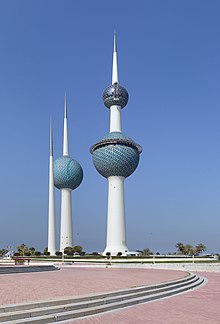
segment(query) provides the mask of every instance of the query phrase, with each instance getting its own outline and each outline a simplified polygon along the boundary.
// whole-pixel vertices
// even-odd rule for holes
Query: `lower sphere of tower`
[[[133,140],[119,132],[111,132],[96,144],[92,146],[91,151],[95,167],[99,173],[103,176],[107,178],[111,176],[121,176],[125,178],[129,176],[134,172],[138,165],[139,161],[139,156],[142,150],[140,146],[133,141]]]
[[[64,156],[54,161],[54,184],[58,189],[62,189],[65,188],[73,190],[77,188],[81,183],[83,178],[83,171],[80,165],[77,161],[73,159],[68,156]]]

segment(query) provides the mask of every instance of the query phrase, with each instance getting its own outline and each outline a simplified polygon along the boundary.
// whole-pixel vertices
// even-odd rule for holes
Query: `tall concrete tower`
[[[72,218],[72,207],[71,194],[72,190],[76,189],[81,183],[83,178],[83,172],[80,164],[69,156],[68,141],[68,134],[67,111],[66,97],[65,95],[64,110],[64,124],[63,147],[63,156],[54,161],[54,184],[56,188],[60,189],[61,193],[61,216],[60,239],[60,251],[63,252],[66,247],[73,246],[73,241]]]
[[[53,149],[52,128],[52,116],[50,119],[50,147],[49,168],[49,190],[48,211],[48,251],[51,255],[55,255],[56,249],[56,230],[55,213],[55,209],[54,190],[54,186],[53,165]]]
[[[128,252],[126,237],[125,211],[124,194],[124,180],[134,172],[138,165],[139,161],[139,156],[142,151],[141,146],[135,143],[133,140],[122,133],[121,120],[121,110],[127,105],[128,99],[128,94],[125,88],[119,85],[118,76],[117,57],[116,38],[116,34],[114,34],[114,48],[113,55],[112,78],[112,85],[106,88],[103,94],[103,100],[106,107],[110,109],[110,132],[97,143],[93,145],[90,149],[93,158],[93,162],[98,172],[108,180],[108,198],[107,221],[107,232],[106,247],[103,254],[109,252],[113,255],[117,255],[120,251],[125,256]]]

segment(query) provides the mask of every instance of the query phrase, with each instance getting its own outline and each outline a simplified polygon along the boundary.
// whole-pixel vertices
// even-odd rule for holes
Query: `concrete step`
[[[146,291],[144,290],[124,295],[123,294],[119,294],[113,297],[97,298],[93,301],[87,301],[64,304],[63,305],[46,307],[39,307],[35,309],[15,311],[11,313],[7,313],[1,314],[0,319],[1,321],[6,320],[20,319],[28,317],[34,317],[38,316],[51,314],[65,311],[70,311],[98,306],[109,304],[135,298],[140,298],[144,296],[151,295],[160,293],[170,291],[172,286],[163,286],[165,287],[155,288]],[[200,279],[195,277],[188,281],[187,285],[196,283]],[[185,287],[186,283],[179,283],[174,286],[176,290],[178,288]]]
[[[203,283],[204,279],[191,274],[185,279],[175,281],[152,286],[139,287],[111,293],[102,294],[81,298],[58,300],[48,302],[23,304],[23,305],[1,307],[0,322],[15,324],[20,323],[48,323],[86,316],[124,307],[130,306],[149,301],[162,298],[183,292],[187,290],[192,289]]]
[[[0,274],[6,274],[23,273],[36,272],[51,271],[58,270],[58,268],[57,268],[52,265],[46,266],[42,265],[36,266],[26,266],[20,265],[22,266],[4,266],[0,267]]]
[[[0,314],[6,312],[25,310],[35,308],[48,307],[52,306],[65,305],[70,303],[74,303],[93,300],[102,298],[118,296],[120,293],[120,295],[124,295],[136,292],[143,291],[147,291],[156,288],[168,287],[174,285],[181,283],[188,282],[192,279],[196,278],[196,275],[190,273],[185,277],[174,281],[161,283],[154,285],[143,286],[125,289],[117,291],[112,292],[100,293],[88,296],[69,298],[70,297],[60,299],[56,299],[48,301],[42,301],[18,304],[16,305],[1,305],[0,308]]]

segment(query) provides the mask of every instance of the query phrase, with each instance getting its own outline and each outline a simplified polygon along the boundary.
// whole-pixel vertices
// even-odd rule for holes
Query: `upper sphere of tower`
[[[93,162],[98,172],[103,176],[107,178],[111,176],[121,176],[125,178],[129,176],[134,172],[138,165],[139,161],[139,156],[142,151],[141,146],[137,144],[130,138],[124,135],[120,132],[111,132],[97,143],[92,146],[90,150],[92,154],[93,158]]]
[[[127,105],[128,99],[128,93],[126,89],[117,83],[115,83],[107,87],[103,93],[103,99],[105,106],[109,108],[113,105],[118,105],[122,108],[123,108]]]
[[[83,178],[83,171],[79,163],[75,160],[68,156],[64,156],[60,158],[59,158],[54,161],[54,184],[58,189],[62,189],[64,188],[73,190],[77,188],[81,183]]]

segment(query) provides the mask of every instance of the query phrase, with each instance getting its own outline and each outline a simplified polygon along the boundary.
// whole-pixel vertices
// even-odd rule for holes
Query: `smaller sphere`
[[[128,93],[126,89],[117,83],[114,83],[114,84],[106,88],[103,94],[103,99],[105,106],[109,108],[113,105],[118,105],[122,108],[123,108],[127,105],[128,99]]]
[[[59,158],[54,161],[54,184],[58,189],[62,189],[64,188],[73,190],[77,188],[81,183],[83,178],[83,171],[80,165],[77,161],[73,159],[68,156],[64,156],[60,158]]]

